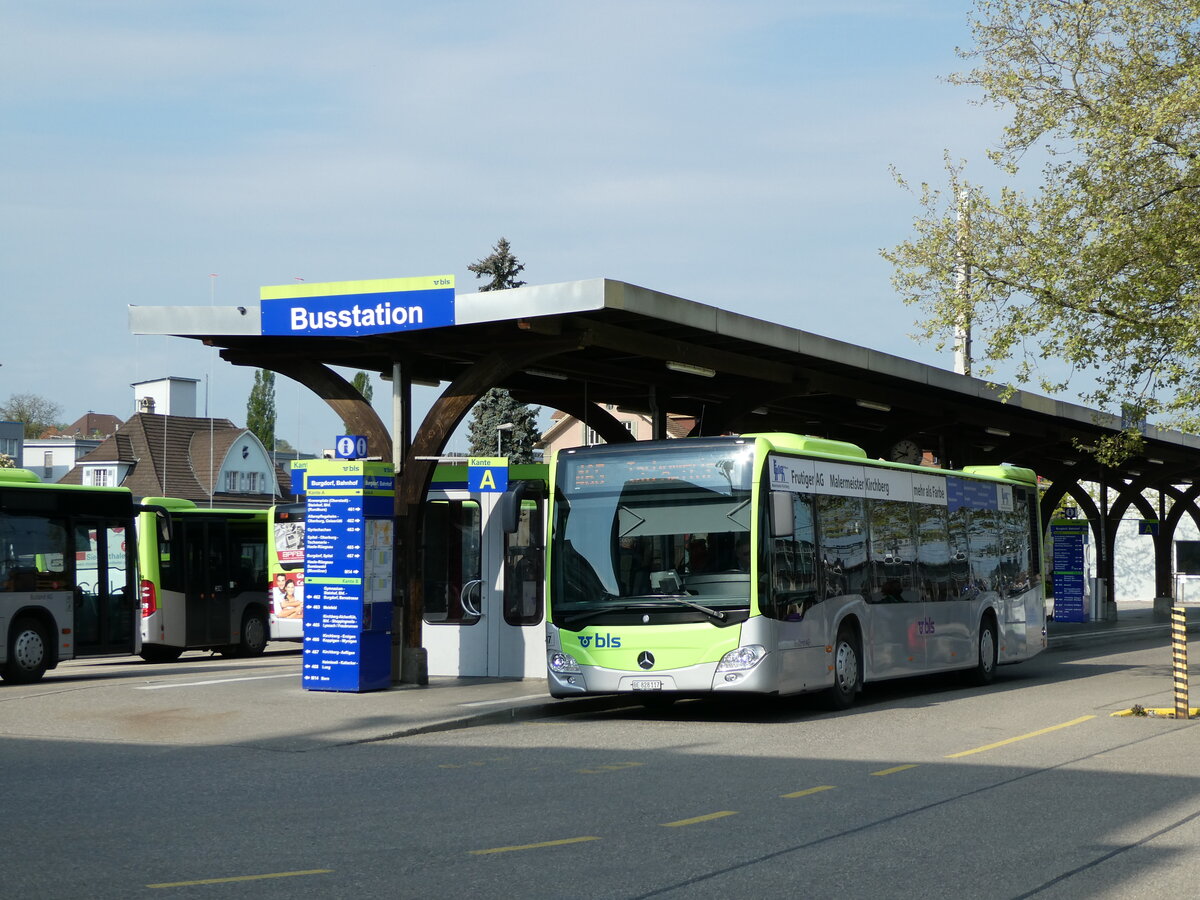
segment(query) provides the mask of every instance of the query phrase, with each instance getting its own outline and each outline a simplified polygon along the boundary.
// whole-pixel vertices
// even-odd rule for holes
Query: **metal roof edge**
[[[130,331],[136,335],[259,335],[261,331],[261,320],[257,303],[247,306],[176,306],[170,307],[128,306]]]

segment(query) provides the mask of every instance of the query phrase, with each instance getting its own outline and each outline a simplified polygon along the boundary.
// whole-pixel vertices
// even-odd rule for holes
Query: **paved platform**
[[[1051,621],[1047,623],[1047,634],[1050,650],[1072,649],[1076,647],[1158,637],[1168,641],[1170,637],[1170,614],[1155,613],[1153,601],[1140,602],[1117,602],[1117,620],[1074,623]],[[1200,632],[1200,603],[1184,603],[1188,633]]]

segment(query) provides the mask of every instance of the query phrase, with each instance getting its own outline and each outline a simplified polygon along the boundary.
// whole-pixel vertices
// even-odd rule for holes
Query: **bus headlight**
[[[766,654],[765,648],[759,644],[740,647],[725,654],[719,662],[716,670],[718,673],[725,672],[745,671],[754,667]]]
[[[570,655],[559,651],[553,651],[548,656],[548,666],[551,671],[560,674],[577,674],[581,672],[580,664]]]

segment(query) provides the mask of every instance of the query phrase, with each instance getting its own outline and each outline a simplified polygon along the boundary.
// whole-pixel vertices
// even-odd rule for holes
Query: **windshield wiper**
[[[636,610],[647,610],[655,608],[655,601],[668,600],[676,602],[694,609],[719,620],[723,621],[728,618],[726,612],[708,607],[676,594],[650,594],[628,599],[637,599],[643,601],[638,603],[629,603],[600,607],[572,615],[563,619],[562,625],[566,627],[594,616],[612,612],[626,612]],[[613,595],[605,594],[603,599],[616,599]]]
[[[649,608],[646,603],[628,603],[624,604],[613,605],[594,608],[586,611],[574,614],[563,619],[562,623],[565,628],[575,623],[597,615],[601,615],[612,612],[624,612],[634,610],[641,610]],[[612,595],[605,595],[607,599]]]
[[[672,600],[704,613],[719,620],[726,620],[727,614],[723,611],[708,607],[693,601],[681,595],[673,594],[663,594],[661,595],[652,595],[656,598],[667,599]]]

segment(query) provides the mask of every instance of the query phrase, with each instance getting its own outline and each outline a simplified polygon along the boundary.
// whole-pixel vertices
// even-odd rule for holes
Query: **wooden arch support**
[[[232,364],[267,369],[297,381],[323,399],[343,422],[350,433],[365,435],[372,455],[389,462],[392,458],[392,440],[388,429],[372,406],[350,382],[320,362],[283,356],[277,354],[265,355],[225,349],[220,355]]]

